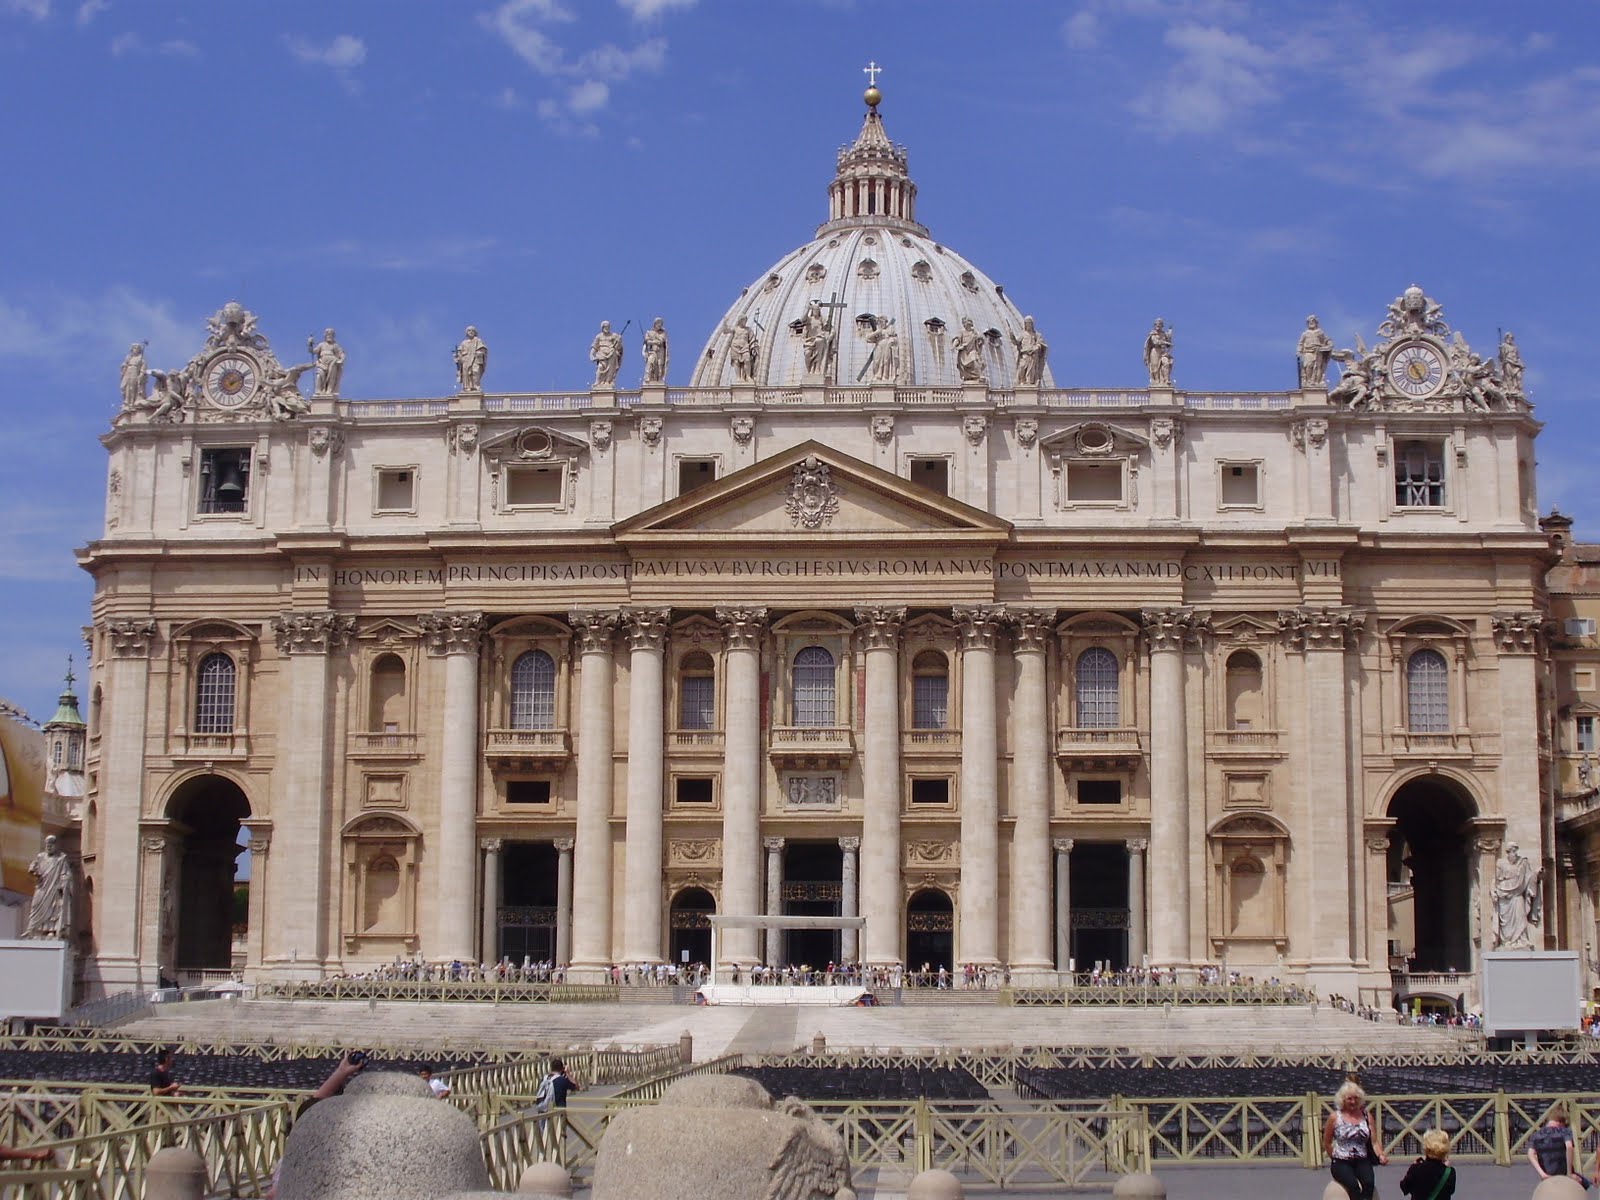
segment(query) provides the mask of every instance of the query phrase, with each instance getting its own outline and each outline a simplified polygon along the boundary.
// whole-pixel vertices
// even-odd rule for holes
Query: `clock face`
[[[236,407],[248,401],[254,394],[258,385],[257,367],[253,361],[240,355],[224,355],[214,360],[207,369],[205,376],[205,388],[208,398],[215,404],[228,408]]]
[[[1400,347],[1389,356],[1388,373],[1393,385],[1408,397],[1425,397],[1431,395],[1443,386],[1445,374],[1445,361],[1437,349],[1425,342],[1410,342]]]

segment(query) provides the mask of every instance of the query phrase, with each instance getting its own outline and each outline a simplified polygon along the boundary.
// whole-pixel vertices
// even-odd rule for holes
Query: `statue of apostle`
[[[1334,350],[1333,342],[1320,327],[1317,316],[1313,315],[1306,318],[1306,328],[1299,338],[1296,349],[1298,366],[1299,384],[1301,389],[1326,387],[1326,371]]]
[[[985,382],[984,335],[976,331],[971,317],[962,317],[962,327],[953,340],[952,345],[955,351],[958,376],[962,382]]]
[[[1016,377],[1016,386],[1036,386],[1041,383],[1048,345],[1036,331],[1032,316],[1024,316],[1022,334],[1011,333],[1010,337],[1016,351],[1017,360]]]
[[[624,348],[621,335],[611,331],[609,321],[602,321],[598,332],[591,344],[589,358],[595,365],[594,387],[614,387]]]
[[[141,407],[145,400],[145,382],[147,370],[143,343],[134,343],[130,347],[126,357],[121,365],[119,378],[122,410],[126,411]]]
[[[650,328],[644,332],[643,347],[645,362],[644,383],[649,384],[665,383],[668,363],[668,338],[664,328],[664,320],[658,317],[654,319]]]
[[[457,373],[458,392],[479,392],[487,360],[487,346],[480,337],[476,326],[467,326],[464,339],[455,349],[454,357]]]
[[[730,357],[734,370],[735,382],[746,383],[753,382],[760,349],[759,340],[755,331],[750,326],[746,317],[740,316],[731,332]]]
[[[1493,889],[1496,923],[1494,949],[1534,949],[1530,925],[1539,921],[1539,905],[1538,886],[1541,873],[1531,860],[1520,856],[1518,843],[1508,841],[1501,860],[1496,865]]]
[[[335,329],[326,328],[321,344],[308,337],[308,350],[313,357],[315,368],[315,394],[321,396],[338,396],[345,359],[345,352],[335,339]]]
[[[1170,387],[1172,380],[1172,331],[1165,326],[1163,319],[1157,318],[1145,341],[1144,356],[1151,387]]]
[[[46,837],[43,850],[34,857],[28,869],[36,881],[25,928],[22,937],[26,939],[63,939],[69,937],[72,931],[74,888],[75,884],[69,858],[58,849],[57,838],[52,835]]]

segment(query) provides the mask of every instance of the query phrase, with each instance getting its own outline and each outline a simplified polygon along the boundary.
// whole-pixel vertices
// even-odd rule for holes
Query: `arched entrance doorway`
[[[837,841],[816,842],[790,840],[782,851],[782,911],[783,915],[837,917],[841,914],[843,853]],[[841,953],[840,931],[836,929],[792,929],[780,932],[781,948],[775,965],[806,965],[817,971],[839,961]]]
[[[504,849],[500,897],[497,909],[498,944],[494,947],[497,957],[509,958],[513,964],[555,962],[557,924],[559,855],[553,843],[507,842]]]
[[[1394,954],[1407,960],[1408,970],[1419,972],[1471,971],[1473,964],[1471,944],[1471,844],[1469,823],[1476,809],[1461,787],[1438,775],[1410,780],[1396,792],[1387,809],[1392,820],[1387,855],[1387,880],[1390,891],[1390,937]]]
[[[193,778],[180,786],[166,806],[172,834],[160,904],[160,966],[181,971],[211,971],[232,969],[236,943],[242,948],[247,928],[249,889],[252,885],[249,853],[242,841],[243,821],[251,815],[250,805],[238,785],[218,774]]]
[[[914,972],[926,969],[936,972],[940,967],[953,970],[953,945],[954,913],[950,897],[938,889],[926,888],[913,893],[907,904],[906,933],[906,967]]]
[[[687,887],[674,894],[670,909],[670,961],[677,966],[692,964],[709,964],[711,951],[711,926],[708,918],[716,912],[715,900],[707,890],[697,887]]]

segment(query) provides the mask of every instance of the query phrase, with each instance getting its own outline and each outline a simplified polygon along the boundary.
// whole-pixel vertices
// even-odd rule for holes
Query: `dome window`
[[[768,276],[765,282],[763,290],[769,292],[776,289],[781,283],[781,276],[775,272]]]
[[[909,237],[902,236],[900,239],[900,244],[907,249],[912,248],[912,243]]]
[[[932,276],[931,265],[925,260],[918,260],[911,268],[912,277],[919,282],[929,282]]]
[[[817,283],[823,280],[827,274],[827,270],[825,266],[819,262],[813,262],[807,269],[805,273],[805,281],[812,283]]]
[[[960,283],[966,290],[976,293],[978,289],[977,281],[975,275],[969,271],[965,271],[960,276]]]
[[[869,233],[863,237],[863,244],[870,246],[875,246],[878,242],[877,236]]]
[[[924,321],[924,325],[931,335],[937,337],[943,335],[946,329],[946,323],[940,318],[936,316],[928,318]]]
[[[984,331],[984,336],[993,344],[998,345],[1002,339],[1002,334],[999,329],[992,327]]]
[[[858,265],[857,272],[859,278],[863,280],[874,280],[878,278],[880,273],[879,267],[875,260],[867,258]]]

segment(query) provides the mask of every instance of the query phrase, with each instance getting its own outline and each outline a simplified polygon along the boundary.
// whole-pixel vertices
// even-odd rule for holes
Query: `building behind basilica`
[[[252,979],[322,977],[395,960],[555,960],[590,978],[613,962],[703,961],[711,912],[862,915],[861,931],[724,932],[722,961],[1006,964],[1016,979],[1105,965],[1228,965],[1374,1001],[1397,990],[1445,993],[1508,933],[1494,891],[1510,842],[1538,867],[1557,858],[1546,574],[1553,554],[1536,518],[1533,419],[1514,342],[1479,356],[1419,287],[1374,308],[1374,344],[1341,351],[1308,326],[1292,391],[1197,393],[1174,386],[1172,341],[1159,323],[1146,337],[1147,387],[1101,392],[1055,380],[1042,332],[989,277],[919,225],[905,149],[887,139],[873,89],[858,138],[841,153],[816,238],[755,276],[673,385],[659,336],[640,387],[616,380],[620,340],[596,335],[594,387],[559,395],[501,391],[476,330],[459,347],[456,395],[381,403],[340,398],[344,356],[330,332],[308,368],[282,366],[250,312],[225,306],[189,367],[146,380],[142,360],[124,365],[124,408],[110,432],[106,531],[79,556],[95,580],[87,799],[82,820],[87,991],[239,964]],[[1527,894],[1537,944],[1557,934],[1558,887]],[[236,937],[231,885],[242,853],[251,865],[247,931]]]

